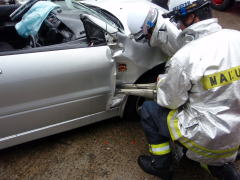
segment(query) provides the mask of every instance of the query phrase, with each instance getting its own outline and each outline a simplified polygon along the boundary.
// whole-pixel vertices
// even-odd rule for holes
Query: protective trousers
[[[150,153],[153,155],[165,155],[170,153],[171,152],[169,140],[170,140],[170,135],[167,123],[167,117],[170,111],[169,109],[159,106],[156,102],[152,101],[147,101],[142,105],[141,114],[141,123],[143,127],[149,146]]]

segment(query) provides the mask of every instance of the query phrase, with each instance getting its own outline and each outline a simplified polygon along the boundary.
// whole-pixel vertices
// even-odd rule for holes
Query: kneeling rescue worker
[[[174,0],[169,3],[170,12],[164,16],[171,18],[177,22],[182,30],[178,37],[178,42],[182,42],[182,48],[166,63],[166,74],[160,74],[157,83],[157,102],[153,101],[147,101],[143,104],[141,112],[141,122],[149,144],[151,156],[143,155],[139,156],[138,161],[139,166],[146,172],[159,177],[165,180],[171,180],[173,176],[172,153],[170,142],[178,143],[186,148],[186,156],[190,159],[200,163],[203,166],[215,177],[220,180],[240,180],[240,175],[233,163],[236,159],[240,143],[240,32],[235,30],[222,29],[215,18],[212,18],[210,3],[208,0]],[[147,37],[151,36],[156,22],[151,22],[151,18],[147,17],[146,22],[143,26]]]

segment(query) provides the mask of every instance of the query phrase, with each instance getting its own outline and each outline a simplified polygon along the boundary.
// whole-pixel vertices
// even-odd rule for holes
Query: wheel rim
[[[213,0],[213,3],[217,5],[219,5],[223,4],[224,0]]]

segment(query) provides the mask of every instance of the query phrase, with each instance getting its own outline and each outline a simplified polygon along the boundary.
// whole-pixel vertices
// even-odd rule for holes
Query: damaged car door
[[[81,44],[77,45],[76,44],[70,45],[63,44],[61,45],[22,50],[1,52],[0,55],[0,143],[0,149],[42,137],[71,129],[112,117],[116,116],[117,112],[114,108],[110,108],[115,86],[115,65],[112,59],[109,47],[105,45],[97,46],[91,46],[87,48],[82,48]],[[104,22],[98,21],[99,25]],[[111,30],[110,25],[107,31]]]

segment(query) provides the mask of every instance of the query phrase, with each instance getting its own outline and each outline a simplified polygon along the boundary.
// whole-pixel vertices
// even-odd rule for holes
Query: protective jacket
[[[179,39],[182,44],[187,43],[171,59],[167,65],[167,74],[161,75],[158,82],[157,97],[157,101],[159,105],[172,109],[168,117],[168,126],[172,139],[178,141],[188,148],[187,155],[190,159],[211,165],[218,165],[235,160],[240,141],[240,49],[240,31],[222,29],[220,25],[217,23],[217,19],[208,19],[192,25],[180,33]]]

